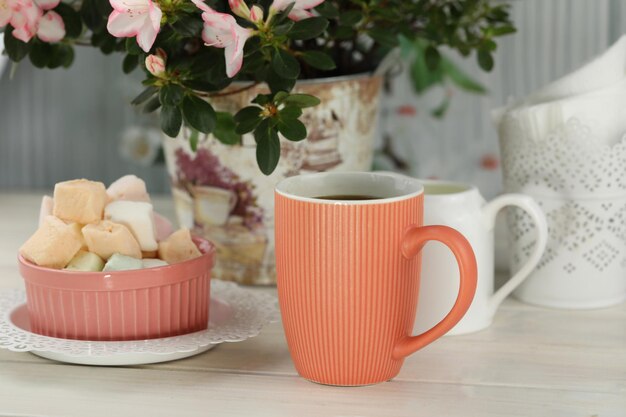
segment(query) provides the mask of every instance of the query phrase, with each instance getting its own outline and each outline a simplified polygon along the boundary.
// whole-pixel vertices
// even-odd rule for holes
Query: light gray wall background
[[[393,132],[396,137],[394,146],[410,161],[414,175],[469,180],[479,184],[486,195],[496,194],[499,186],[499,171],[484,168],[485,157],[497,156],[497,139],[489,115],[490,110],[505,103],[508,97],[524,95],[549,81],[574,69],[605,49],[623,33],[626,27],[626,0],[514,0],[513,17],[519,32],[500,41],[494,72],[483,74],[472,60],[461,63],[463,67],[489,88],[490,96],[480,97],[457,92],[445,120],[438,121],[428,117],[428,110],[437,100],[437,90],[422,98],[417,98],[410,94],[406,79],[400,77],[394,84],[394,94],[385,101],[387,117],[383,129]],[[19,66],[12,80],[6,70],[0,81],[0,189],[11,190],[50,188],[55,182],[72,178],[83,177],[109,182],[126,173],[134,173],[146,179],[152,191],[167,191],[168,180],[162,167],[142,167],[123,160],[118,153],[119,136],[125,127],[135,124],[149,124],[155,122],[135,113],[128,103],[140,89],[139,83],[121,72],[121,56],[102,56],[99,52],[86,48],[78,51],[76,62],[70,70],[37,70],[25,62]],[[415,116],[398,116],[396,109],[409,105],[418,109]]]

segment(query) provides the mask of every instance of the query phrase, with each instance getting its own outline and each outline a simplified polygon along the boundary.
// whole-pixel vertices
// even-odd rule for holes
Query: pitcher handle
[[[414,226],[409,227],[403,238],[401,249],[404,257],[409,259],[419,254],[424,245],[431,240],[438,241],[446,245],[453,253],[458,263],[460,274],[460,281],[459,292],[454,305],[450,311],[441,321],[428,331],[416,336],[407,336],[398,341],[393,351],[393,358],[399,360],[419,350],[444,335],[459,322],[469,308],[475,294],[477,283],[477,266],[474,253],[469,243],[464,236],[457,231],[447,226]]]
[[[489,230],[494,228],[497,213],[502,209],[508,206],[513,206],[518,207],[528,213],[536,226],[537,234],[537,240],[533,251],[527,261],[517,273],[512,277],[496,292],[490,298],[488,304],[489,310],[491,314],[495,314],[495,311],[505,298],[521,284],[530,274],[540,261],[546,247],[548,239],[548,227],[545,215],[540,207],[531,197],[521,194],[505,194],[495,199],[483,207],[483,218]]]

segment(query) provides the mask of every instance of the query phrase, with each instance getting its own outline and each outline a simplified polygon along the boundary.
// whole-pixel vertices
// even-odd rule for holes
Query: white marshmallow
[[[103,272],[111,271],[134,270],[143,268],[143,264],[141,260],[116,253],[110,257],[104,266]]]
[[[144,269],[145,268],[152,268],[164,266],[170,265],[168,263],[160,259],[148,258],[142,260]]]
[[[145,182],[141,179],[134,175],[127,175],[120,178],[114,182],[107,188],[106,193],[111,201],[125,200],[128,201],[137,201],[150,202],[150,198],[147,192]]]
[[[105,207],[105,218],[114,222],[125,225],[131,232],[139,244],[142,251],[147,252],[158,250],[158,244],[156,238],[156,230],[153,212],[153,207],[150,203],[130,201],[116,201],[109,204]]]

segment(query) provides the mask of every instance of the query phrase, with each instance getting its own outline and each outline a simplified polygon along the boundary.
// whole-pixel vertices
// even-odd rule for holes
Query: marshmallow
[[[74,257],[66,267],[65,270],[84,271],[97,272],[102,270],[104,266],[104,261],[97,255],[93,253],[82,250],[80,250]]]
[[[80,225],[76,224],[67,224],[61,220],[53,216],[47,216],[44,220],[40,228],[35,232],[19,250],[20,254],[29,261],[40,266],[58,269],[64,268],[81,249],[83,242],[80,230]]]
[[[53,215],[53,201],[52,197],[45,195],[43,196],[40,208],[39,221],[38,225],[41,227],[46,217],[50,215]]]
[[[145,268],[151,268],[165,266],[169,265],[168,263],[160,259],[155,259],[151,258],[149,259],[143,259],[142,261],[144,269]]]
[[[83,227],[82,232],[89,251],[94,253],[104,259],[109,259],[114,253],[118,253],[140,259],[142,255],[140,245],[127,227],[104,219],[103,221]]]
[[[123,255],[116,253],[111,256],[103,268],[103,272],[110,271],[135,270],[143,268],[143,264],[141,260],[131,257]]]
[[[116,201],[107,205],[105,209],[105,218],[126,226],[132,233],[139,244],[142,251],[148,252],[153,251],[158,249],[158,244],[156,240],[156,229],[153,216],[153,209],[151,203],[130,201]]]
[[[127,175],[120,178],[111,184],[106,191],[108,196],[111,201],[124,200],[131,201],[151,202],[150,198],[147,192],[145,182],[141,179],[134,175]]]
[[[171,222],[165,217],[154,211],[154,218],[156,230],[156,237],[157,241],[165,240],[168,236],[172,234],[174,230]]]
[[[181,262],[201,256],[201,253],[191,238],[190,230],[184,228],[175,232],[166,239],[166,240],[159,243],[159,258],[171,264]]]
[[[99,182],[95,182],[82,179],[57,183],[54,190],[54,199],[53,214],[61,220],[83,224],[95,223],[102,219],[103,211],[108,199],[104,185]]]

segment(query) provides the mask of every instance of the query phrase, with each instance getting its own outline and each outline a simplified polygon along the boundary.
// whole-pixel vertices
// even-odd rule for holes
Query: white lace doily
[[[0,348],[18,352],[46,352],[73,357],[104,357],[113,355],[130,354],[168,355],[187,352],[194,352],[211,345],[227,342],[238,342],[258,335],[264,326],[280,319],[277,299],[272,295],[244,288],[230,282],[214,280],[211,283],[211,295],[232,307],[232,316],[223,323],[211,324],[207,330],[184,335],[166,338],[134,341],[104,342],[82,341],[55,338],[38,335],[22,329],[12,323],[11,314],[16,308],[26,302],[25,292],[21,290],[0,291]]]

